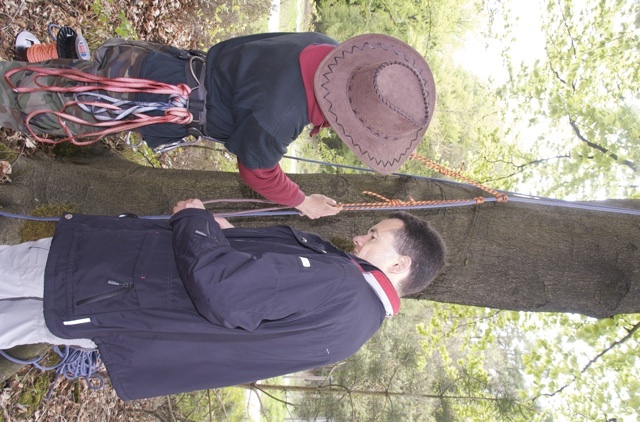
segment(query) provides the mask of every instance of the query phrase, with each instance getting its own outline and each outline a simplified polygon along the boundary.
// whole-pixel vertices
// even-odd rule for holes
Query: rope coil
[[[60,360],[58,363],[51,366],[46,366],[40,362],[47,356],[45,355],[28,360],[24,360],[18,359],[8,354],[4,351],[0,349],[0,355],[12,362],[23,365],[33,365],[39,370],[44,371],[55,370],[57,375],[52,384],[46,397],[47,401],[51,396],[53,391],[59,380],[60,376],[64,376],[67,380],[74,380],[79,378],[84,379],[88,387],[93,390],[98,390],[104,387],[104,378],[96,372],[101,368],[102,364],[98,350],[84,350],[78,349],[68,346],[54,346],[53,351],[59,356]]]
[[[25,52],[27,61],[31,63],[54,59],[58,58],[57,44],[53,43],[54,44],[35,44],[28,48]]]
[[[59,93],[76,93],[76,99],[65,103],[60,111],[46,110],[38,110],[31,113],[25,118],[25,124],[30,134],[41,143],[56,144],[67,141],[80,146],[92,144],[106,136],[124,131],[131,131],[144,126],[167,123],[186,125],[192,123],[193,117],[187,108],[191,88],[185,84],[174,85],[150,80],[124,77],[107,78],[86,73],[75,69],[59,68],[46,68],[34,66],[11,69],[5,73],[5,80],[12,90],[19,94],[24,94],[45,91]],[[67,137],[55,140],[47,139],[37,135],[31,127],[31,120],[40,115],[54,115]],[[123,101],[90,91],[102,91],[133,94],[142,93],[169,95],[169,101],[165,103],[139,103],[131,101]],[[9,78],[18,72],[32,72],[35,87],[17,87]],[[59,77],[82,84],[69,87],[51,86],[41,82],[42,78],[49,76]],[[90,114],[96,111],[101,118],[96,117],[97,122],[91,122],[67,113],[67,109],[75,106]],[[73,123],[84,126],[95,127],[104,129],[78,135],[72,134],[66,123]],[[163,116],[150,116],[143,113],[154,110],[165,111]],[[81,101],[82,96],[92,96],[100,101]],[[90,138],[86,141],[78,141],[77,137]],[[133,117],[124,121],[124,117]]]

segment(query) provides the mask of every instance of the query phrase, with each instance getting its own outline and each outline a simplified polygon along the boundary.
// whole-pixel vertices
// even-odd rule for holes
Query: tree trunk
[[[600,318],[622,313],[640,312],[640,217],[534,204],[507,202],[464,207],[412,210],[413,214],[429,219],[448,244],[448,265],[434,283],[416,298],[452,303],[522,311],[574,312]],[[174,203],[180,199],[195,197],[203,199],[258,197],[233,173],[152,169],[133,164],[105,150],[75,159],[21,158],[12,175],[13,183],[0,186],[1,211],[24,214],[41,204],[75,203],[79,212],[108,215],[130,212],[140,215],[168,215]],[[394,176],[309,174],[291,176],[307,193],[320,192],[344,203],[372,201],[361,193],[367,189],[389,198],[425,200],[473,198],[482,194],[475,188],[442,180],[428,180]],[[273,224],[287,224],[319,234],[342,246],[355,234],[361,234],[389,213],[377,211],[345,211],[337,216],[312,221],[299,216],[235,218],[231,221],[237,225],[259,226]],[[17,243],[18,220],[0,217],[0,243]],[[223,204],[210,207],[214,213],[247,208],[237,204]],[[640,201],[618,201],[615,205],[640,208]]]

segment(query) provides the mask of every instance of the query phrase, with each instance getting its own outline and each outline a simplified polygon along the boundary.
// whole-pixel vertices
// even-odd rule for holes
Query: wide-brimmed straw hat
[[[436,99],[435,84],[430,68],[422,56],[409,45],[390,36],[379,34],[367,34],[354,37],[338,45],[320,64],[315,74],[314,89],[317,101],[327,121],[344,143],[368,166],[379,173],[386,174],[394,172],[406,161],[422,139],[432,118]]]

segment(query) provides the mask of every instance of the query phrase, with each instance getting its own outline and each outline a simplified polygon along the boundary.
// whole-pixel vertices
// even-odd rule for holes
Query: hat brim
[[[367,34],[354,37],[338,45],[320,64],[314,78],[314,90],[318,104],[328,122],[343,142],[370,168],[382,174],[389,174],[397,170],[410,156],[422,139],[432,118],[436,98],[435,84],[431,70],[423,57],[407,44],[395,38],[381,34]],[[428,96],[427,104],[428,112],[427,125],[391,142],[379,136],[374,135],[363,126],[355,115],[350,105],[348,90],[349,78],[355,70],[366,64],[386,61],[401,61],[414,68],[424,81]]]

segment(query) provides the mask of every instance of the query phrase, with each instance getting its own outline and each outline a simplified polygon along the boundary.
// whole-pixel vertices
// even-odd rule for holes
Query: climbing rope
[[[76,145],[88,145],[96,142],[105,136],[125,131],[131,131],[147,125],[170,123],[181,125],[189,125],[194,118],[187,108],[188,101],[191,90],[186,84],[173,85],[150,80],[134,78],[105,78],[73,69],[59,68],[52,69],[33,66],[11,69],[5,73],[5,79],[10,87],[17,93],[30,93],[43,91],[76,94],[75,100],[66,102],[60,111],[46,110],[38,110],[31,113],[25,118],[25,124],[30,134],[39,142],[54,144],[68,141]],[[31,120],[40,115],[54,115],[67,136],[56,140],[48,139],[38,136],[31,127]],[[142,103],[131,101],[124,101],[91,91],[104,91],[122,93],[144,93],[169,95],[168,103]],[[34,87],[19,87],[11,82],[10,77],[19,72],[33,72]],[[63,87],[47,85],[41,82],[41,77],[54,76],[80,83],[80,85]],[[80,125],[104,129],[78,135],[73,135],[67,125],[67,121]],[[91,122],[68,113],[65,110],[75,106],[88,113],[95,113],[96,122]],[[153,110],[163,111],[165,115],[151,116],[144,113]],[[90,139],[86,141],[77,141],[78,136]],[[85,97],[92,98],[95,100],[80,100]],[[131,119],[122,120],[126,117]]]
[[[361,210],[397,207],[402,208],[414,206],[454,204],[462,204],[467,205],[471,203],[480,204],[485,203],[485,198],[481,196],[471,199],[433,200],[429,200],[417,201],[412,198],[408,200],[390,199],[384,197],[374,192],[365,191],[364,193],[380,200],[380,202],[368,202],[341,204],[345,210]],[[465,181],[469,184],[493,195],[496,202],[505,202],[509,199],[506,194],[487,187],[477,182],[462,175],[462,170],[455,172],[430,160],[416,154],[411,154],[409,159],[421,161],[427,167],[437,171],[442,175]]]
[[[12,362],[22,365],[31,365],[42,371],[56,370],[56,376],[45,399],[49,399],[61,376],[64,376],[67,380],[84,379],[89,389],[100,390],[104,385],[104,378],[96,373],[102,365],[98,350],[86,350],[78,349],[68,346],[54,346],[53,350],[60,358],[59,362],[51,366],[45,366],[42,362],[46,355],[27,360],[18,359],[8,354],[4,350],[0,350],[0,355]]]

